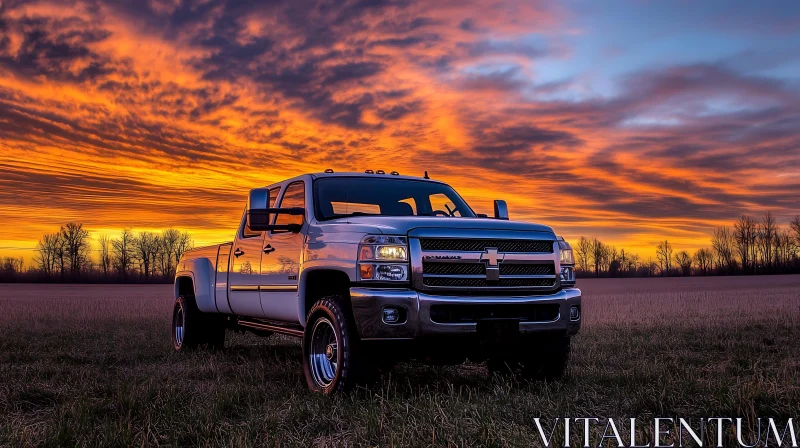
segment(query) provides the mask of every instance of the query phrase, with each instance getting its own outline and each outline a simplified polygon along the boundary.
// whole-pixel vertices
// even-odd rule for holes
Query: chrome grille
[[[555,240],[545,240],[540,238],[522,239],[514,232],[490,231],[483,232],[473,231],[460,231],[420,230],[418,236],[411,234],[409,239],[412,271],[412,281],[415,288],[440,294],[471,294],[490,295],[551,293],[561,285],[558,276],[558,253],[555,249]],[[495,234],[500,237],[481,238],[487,234]]]
[[[499,266],[500,274],[501,275],[555,275],[555,268],[552,263],[546,264],[519,264],[503,263]]]
[[[423,274],[450,275],[485,275],[485,263],[439,263],[423,262]]]
[[[466,239],[444,238],[425,238],[420,240],[421,247],[423,251],[452,251],[475,252],[482,252],[489,248],[496,248],[499,252],[510,253],[553,253],[553,241],[531,240],[503,239]]]

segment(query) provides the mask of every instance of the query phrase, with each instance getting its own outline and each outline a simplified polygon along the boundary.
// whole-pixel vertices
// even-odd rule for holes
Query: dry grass
[[[636,417],[669,416],[696,417],[726,416],[795,418],[800,399],[800,276],[779,277],[600,280],[583,280],[585,322],[581,335],[576,339],[569,377],[561,381],[525,383],[488,377],[481,365],[440,368],[404,363],[375,385],[347,396],[328,398],[307,393],[302,376],[298,342],[280,337],[263,340],[249,335],[233,335],[224,353],[172,354],[169,340],[170,286],[116,286],[0,285],[0,445],[324,445],[456,445],[531,446],[539,443],[533,417]]]

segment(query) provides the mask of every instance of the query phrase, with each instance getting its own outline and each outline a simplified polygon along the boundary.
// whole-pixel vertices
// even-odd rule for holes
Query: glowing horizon
[[[241,215],[247,190],[308,172],[381,169],[420,176],[425,170],[454,187],[479,212],[490,213],[492,199],[507,199],[513,219],[545,223],[570,240],[585,234],[650,257],[659,240],[670,239],[676,250],[709,247],[712,227],[731,224],[741,213],[759,217],[769,209],[783,227],[800,209],[800,3],[761,5],[712,1],[697,5],[678,3],[597,3],[541,1],[458,2],[372,1],[329,4],[301,1],[265,6],[234,0],[197,2],[154,0],[146,2],[0,2],[0,152],[0,255],[23,256],[30,264],[37,239],[69,221],[81,222],[94,234],[173,228],[190,231],[198,245],[229,240]]]

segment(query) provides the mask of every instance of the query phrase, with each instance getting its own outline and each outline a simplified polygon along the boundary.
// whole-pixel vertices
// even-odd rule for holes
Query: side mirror
[[[287,231],[296,233],[301,231],[302,224],[291,224],[275,225],[271,224],[273,214],[285,214],[305,217],[305,209],[301,207],[281,208],[270,208],[269,205],[273,202],[268,188],[257,188],[251,190],[248,198],[247,213],[248,227],[252,230],[257,232],[268,231]]]
[[[269,189],[265,188],[257,188],[250,190],[248,199],[247,210],[248,227],[254,231],[264,231],[269,230],[269,226],[271,219],[269,205],[271,201]]]
[[[494,200],[494,215],[495,219],[508,220],[509,218],[508,208],[506,202],[503,200]]]

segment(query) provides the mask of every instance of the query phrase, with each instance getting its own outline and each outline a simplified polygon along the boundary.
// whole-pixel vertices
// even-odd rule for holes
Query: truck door
[[[261,268],[264,282],[260,292],[261,305],[266,317],[270,319],[296,323],[298,319],[298,280],[304,236],[304,232],[296,233],[285,231],[272,231],[267,233],[264,244]],[[299,181],[289,184],[285,189],[277,208],[305,207],[305,185],[303,181]],[[282,215],[276,215],[275,224],[300,224],[304,222],[302,216]]]
[[[228,296],[232,312],[237,315],[248,317],[263,317],[259,295],[259,287],[261,283],[260,267],[261,263],[262,246],[266,232],[254,232],[249,229],[246,223],[246,212],[232,246],[229,279],[229,289]]]

